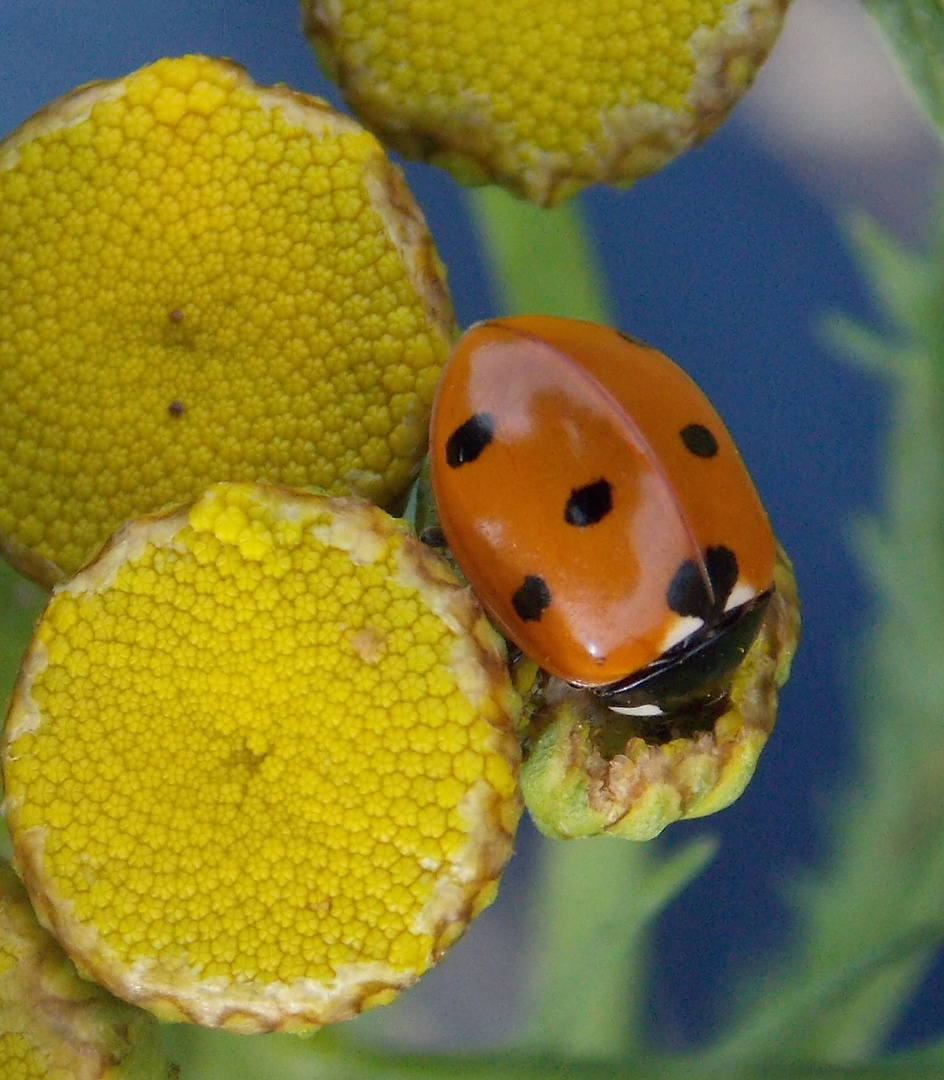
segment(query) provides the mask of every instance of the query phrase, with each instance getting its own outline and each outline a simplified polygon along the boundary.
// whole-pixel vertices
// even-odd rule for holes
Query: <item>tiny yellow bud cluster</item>
[[[155,1021],[145,1013],[115,1000],[101,989],[82,979],[52,937],[39,926],[20,882],[5,861],[0,861],[0,1080],[165,1080],[168,1074]]]

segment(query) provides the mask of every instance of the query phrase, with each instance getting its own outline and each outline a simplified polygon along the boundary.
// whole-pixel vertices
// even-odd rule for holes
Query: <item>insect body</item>
[[[430,458],[433,489],[442,528],[456,561],[494,621],[512,643],[551,674],[595,692],[614,710],[643,715],[678,714],[724,698],[734,671],[757,635],[772,588],[775,543],[764,509],[731,438],[711,404],[682,370],[658,351],[604,326],[565,318],[526,316],[491,320],[474,326],[461,340],[441,376],[431,420]]]

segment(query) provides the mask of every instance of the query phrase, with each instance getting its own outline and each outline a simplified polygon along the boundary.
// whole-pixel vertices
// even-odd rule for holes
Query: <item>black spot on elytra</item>
[[[680,435],[685,446],[692,454],[705,459],[714,457],[718,451],[718,443],[712,432],[706,426],[693,422],[682,429]]]
[[[494,421],[491,415],[484,413],[478,413],[473,415],[451,433],[446,444],[446,462],[452,468],[475,461],[491,442],[494,435]]]
[[[606,479],[601,479],[572,490],[566,504],[564,517],[567,523],[579,527],[591,526],[601,520],[612,510],[612,487]]]
[[[527,575],[522,584],[513,594],[512,603],[515,611],[523,621],[536,621],[540,619],[543,613],[551,603],[551,594],[545,581],[539,575]]]
[[[167,410],[168,414],[173,418],[180,418],[185,413],[185,407],[181,401],[178,399],[168,403]]]
[[[691,560],[685,560],[678,568],[667,590],[666,597],[669,608],[678,615],[697,617],[708,623],[721,615],[738,577],[737,559],[733,552],[725,546],[710,546],[705,553],[705,565],[711,585],[712,596],[698,566]]]
[[[715,596],[715,604],[719,613],[723,610],[731,593],[737,582],[739,573],[737,559],[733,551],[726,547],[720,545],[709,547],[706,552],[706,566]]]
[[[711,603],[706,584],[697,565],[691,560],[685,560],[678,568],[670,583],[666,595],[667,604],[672,611],[681,616],[705,618],[706,612],[710,611]]]

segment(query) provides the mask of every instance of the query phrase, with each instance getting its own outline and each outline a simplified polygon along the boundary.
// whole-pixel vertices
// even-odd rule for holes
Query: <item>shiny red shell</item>
[[[667,597],[681,566],[692,563],[707,582],[706,555],[710,548],[734,553],[736,581],[726,602],[729,609],[764,593],[772,583],[776,547],[767,516],[734,443],[713,407],[692,380],[662,353],[602,325],[557,317],[526,316],[497,319],[476,325],[462,338],[443,371],[434,403],[430,434],[431,480],[441,525],[452,554],[494,622],[521,650],[554,675],[578,685],[599,686],[620,680],[655,660],[703,623],[671,609]]]

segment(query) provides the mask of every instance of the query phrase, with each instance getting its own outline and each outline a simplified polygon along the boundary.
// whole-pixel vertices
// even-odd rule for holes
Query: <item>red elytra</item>
[[[660,352],[604,326],[560,317],[520,316],[490,320],[472,327],[460,341],[442,373],[434,403],[430,433],[431,479],[441,526],[456,561],[490,615],[508,639],[550,673],[579,686],[608,687],[704,641],[706,635],[771,590],[776,546],[766,514],[732,439],[713,407],[689,376]]]

